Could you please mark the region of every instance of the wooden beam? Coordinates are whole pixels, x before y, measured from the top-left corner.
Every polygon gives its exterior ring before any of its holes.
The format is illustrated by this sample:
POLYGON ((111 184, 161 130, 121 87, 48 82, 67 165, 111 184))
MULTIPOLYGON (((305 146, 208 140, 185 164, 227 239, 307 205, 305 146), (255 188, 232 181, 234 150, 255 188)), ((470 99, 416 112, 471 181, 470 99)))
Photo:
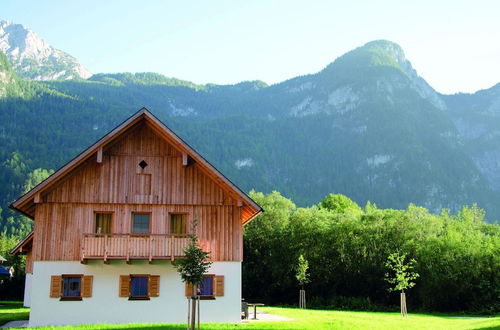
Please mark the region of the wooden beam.
POLYGON ((182 156, 182 166, 188 166, 188 158, 189 158, 187 154, 188 153, 183 153, 182 156))
POLYGON ((236 204, 238 208, 239 207, 242 207, 243 205, 243 201, 241 200, 237 200, 236 204))
POLYGON ((38 194, 35 194, 34 199, 34 203, 36 204, 41 203, 41 200, 40 193, 36 193, 38 194))
POLYGON ((103 149, 102 147, 98 149, 97 152, 97 163, 102 163, 103 157, 103 149))

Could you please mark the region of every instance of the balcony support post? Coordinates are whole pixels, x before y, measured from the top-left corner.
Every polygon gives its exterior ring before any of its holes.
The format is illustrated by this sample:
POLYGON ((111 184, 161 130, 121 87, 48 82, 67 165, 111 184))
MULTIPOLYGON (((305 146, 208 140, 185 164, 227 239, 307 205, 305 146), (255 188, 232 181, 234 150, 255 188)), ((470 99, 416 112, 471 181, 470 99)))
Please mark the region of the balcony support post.
POLYGON ((127 235, 126 248, 126 262, 127 264, 131 264, 130 257, 130 235, 127 235))
POLYGON ((152 253, 153 255, 152 251, 153 243, 152 244, 153 240, 153 236, 150 235, 149 238, 149 264, 152 264, 152 253))
POLYGON ((104 261, 103 259, 104 264, 109 264, 108 255, 108 234, 104 235, 104 261))

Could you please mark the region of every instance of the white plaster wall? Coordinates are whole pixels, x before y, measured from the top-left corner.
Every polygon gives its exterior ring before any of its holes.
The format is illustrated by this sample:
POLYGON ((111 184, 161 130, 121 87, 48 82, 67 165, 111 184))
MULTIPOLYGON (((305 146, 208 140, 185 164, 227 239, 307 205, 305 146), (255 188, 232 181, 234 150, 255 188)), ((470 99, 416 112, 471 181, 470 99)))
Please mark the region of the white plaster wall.
MULTIPOLYGON (((132 261, 132 265, 128 265, 123 261, 112 261, 107 265, 100 261, 90 261, 85 265, 78 262, 60 261, 38 261, 34 263, 34 270, 32 280, 31 300, 30 327, 46 325, 63 325, 95 323, 187 323, 187 300, 185 296, 185 289, 179 275, 169 261, 155 261, 152 265, 145 261, 132 261), (76 274, 93 275, 93 289, 91 298, 85 298, 81 301, 61 301, 57 298, 49 298, 50 276, 63 274, 76 274), (118 297, 119 283, 119 275, 142 274, 160 275, 160 288, 159 297, 143 300, 132 301, 127 298, 118 297)), ((241 300, 241 262, 214 262, 208 274, 224 275, 224 297, 218 297, 214 300, 201 300, 201 322, 240 322, 241 300)))
POLYGON ((31 288, 32 278, 32 274, 26 273, 25 282, 25 289, 24 293, 23 306, 28 307, 30 307, 31 288))

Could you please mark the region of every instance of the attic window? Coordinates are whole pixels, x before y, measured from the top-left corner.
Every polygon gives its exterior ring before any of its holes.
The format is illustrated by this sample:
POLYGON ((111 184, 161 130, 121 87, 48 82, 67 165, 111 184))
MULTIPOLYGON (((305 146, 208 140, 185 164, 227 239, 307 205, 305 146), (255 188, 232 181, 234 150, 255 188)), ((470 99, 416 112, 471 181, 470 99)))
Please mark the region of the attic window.
POLYGON ((147 162, 143 160, 138 164, 142 169, 143 169, 148 166, 147 162))

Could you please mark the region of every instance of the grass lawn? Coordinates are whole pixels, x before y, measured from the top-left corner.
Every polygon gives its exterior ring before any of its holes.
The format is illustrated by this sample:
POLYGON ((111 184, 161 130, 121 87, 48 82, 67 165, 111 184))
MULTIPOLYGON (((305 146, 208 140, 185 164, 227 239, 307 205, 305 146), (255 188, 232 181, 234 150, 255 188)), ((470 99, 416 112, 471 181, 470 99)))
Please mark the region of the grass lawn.
MULTIPOLYGON (((467 317, 426 314, 411 314, 404 319, 397 313, 359 312, 316 310, 302 310, 290 308, 264 307, 262 311, 294 319, 296 321, 276 322, 252 322, 240 324, 202 324, 202 329, 312 329, 316 330, 323 329, 500 329, 500 316, 494 317, 467 317)), ((185 329, 186 325, 142 324, 110 325, 103 324, 101 325, 85 325, 74 327, 57 327, 58 329, 185 329)), ((27 319, 29 309, 23 308, 20 302, 0 302, 0 325, 11 320, 27 319)), ((44 327, 38 329, 52 329, 56 327, 44 327)))
POLYGON ((29 315, 29 308, 24 308, 22 302, 4 301, 0 301, 0 326, 10 321, 19 320, 24 320, 28 319, 29 315))

